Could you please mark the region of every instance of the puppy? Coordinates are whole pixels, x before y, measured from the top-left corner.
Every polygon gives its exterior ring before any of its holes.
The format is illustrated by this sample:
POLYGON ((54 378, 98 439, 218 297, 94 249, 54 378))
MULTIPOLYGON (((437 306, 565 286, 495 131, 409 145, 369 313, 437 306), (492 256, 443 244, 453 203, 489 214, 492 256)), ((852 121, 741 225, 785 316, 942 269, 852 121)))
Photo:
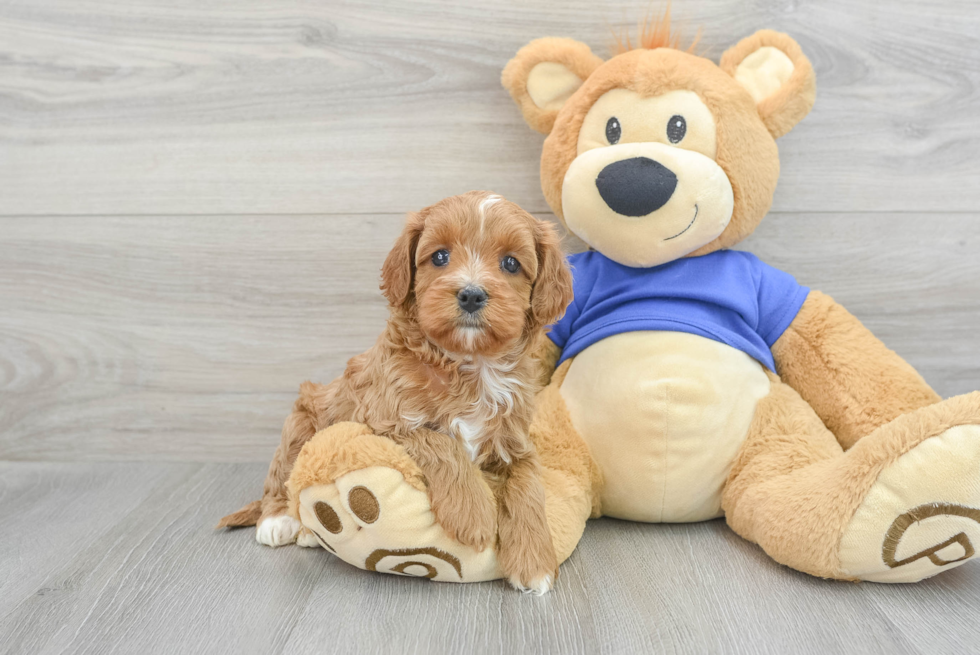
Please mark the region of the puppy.
POLYGON ((286 482, 299 450, 318 431, 340 421, 358 421, 401 444, 426 476, 433 514, 450 537, 482 551, 499 535, 498 562, 513 587, 545 594, 557 576, 557 562, 545 516, 545 501, 537 456, 529 437, 534 397, 539 388, 539 363, 532 355, 544 337, 543 327, 559 318, 572 298, 572 280, 555 230, 498 195, 476 191, 445 199, 408 217, 405 228, 383 265, 381 287, 391 307, 386 327, 373 348, 351 359, 343 375, 328 385, 303 384, 266 478, 263 499, 222 520, 221 525, 252 525, 258 519, 257 540, 274 547, 294 541, 301 525, 286 515, 286 482), (496 491, 496 505, 480 473, 481 468, 496 491))

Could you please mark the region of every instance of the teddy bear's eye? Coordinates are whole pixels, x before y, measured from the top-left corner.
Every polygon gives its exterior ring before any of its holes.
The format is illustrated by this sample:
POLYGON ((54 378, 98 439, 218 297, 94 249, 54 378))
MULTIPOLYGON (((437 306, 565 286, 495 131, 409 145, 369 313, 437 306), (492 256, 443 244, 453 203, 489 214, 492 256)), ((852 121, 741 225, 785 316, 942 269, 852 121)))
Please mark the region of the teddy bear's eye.
POLYGON ((618 143, 621 137, 622 129, 620 123, 616 117, 611 117, 607 122, 605 131, 607 140, 611 146, 618 143))
POLYGON ((674 115, 669 120, 667 126, 667 137, 671 143, 679 143, 685 136, 687 127, 686 125, 686 121, 681 115, 674 115))

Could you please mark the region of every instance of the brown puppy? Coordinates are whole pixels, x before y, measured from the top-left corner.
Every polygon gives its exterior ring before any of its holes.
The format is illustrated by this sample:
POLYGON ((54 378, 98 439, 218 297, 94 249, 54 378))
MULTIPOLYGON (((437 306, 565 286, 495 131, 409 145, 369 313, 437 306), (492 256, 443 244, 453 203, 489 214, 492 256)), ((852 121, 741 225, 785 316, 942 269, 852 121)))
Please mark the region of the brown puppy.
POLYGON ((370 350, 351 359, 343 375, 327 386, 304 383, 293 411, 283 427, 282 440, 270 466, 262 500, 222 520, 221 526, 258 524, 257 540, 274 547, 295 541, 301 525, 286 515, 286 482, 299 450, 317 431, 340 421, 357 421, 403 445, 425 475, 434 516, 450 537, 482 550, 499 535, 498 560, 510 583, 519 589, 546 593, 557 575, 557 563, 547 524, 537 456, 528 436, 534 397, 538 389, 538 363, 532 355, 548 324, 558 319, 572 298, 571 277, 555 230, 497 195, 476 191, 446 199, 409 217, 404 230, 382 267, 382 288, 392 312, 382 335, 370 350), (477 467, 488 473, 497 495, 495 511, 492 494, 477 467))

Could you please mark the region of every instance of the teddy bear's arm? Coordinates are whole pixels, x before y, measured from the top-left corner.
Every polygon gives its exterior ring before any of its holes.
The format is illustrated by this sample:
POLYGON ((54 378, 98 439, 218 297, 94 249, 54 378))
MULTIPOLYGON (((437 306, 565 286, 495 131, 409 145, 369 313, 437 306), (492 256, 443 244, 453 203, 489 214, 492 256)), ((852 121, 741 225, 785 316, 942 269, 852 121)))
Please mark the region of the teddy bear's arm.
POLYGON ((772 347, 779 376, 809 403, 845 449, 880 426, 903 414, 942 400, 911 366, 874 336, 861 322, 830 297, 818 291, 811 291, 794 321, 772 347))

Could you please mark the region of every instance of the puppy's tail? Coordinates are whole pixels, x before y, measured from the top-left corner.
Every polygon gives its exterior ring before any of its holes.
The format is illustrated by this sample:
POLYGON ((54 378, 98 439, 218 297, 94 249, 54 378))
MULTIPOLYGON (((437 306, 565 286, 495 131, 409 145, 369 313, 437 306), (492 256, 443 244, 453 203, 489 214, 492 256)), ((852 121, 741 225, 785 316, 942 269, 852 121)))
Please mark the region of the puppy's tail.
POLYGON ((216 529, 228 527, 240 527, 255 526, 261 514, 261 500, 256 500, 237 511, 222 518, 216 526, 216 529))

